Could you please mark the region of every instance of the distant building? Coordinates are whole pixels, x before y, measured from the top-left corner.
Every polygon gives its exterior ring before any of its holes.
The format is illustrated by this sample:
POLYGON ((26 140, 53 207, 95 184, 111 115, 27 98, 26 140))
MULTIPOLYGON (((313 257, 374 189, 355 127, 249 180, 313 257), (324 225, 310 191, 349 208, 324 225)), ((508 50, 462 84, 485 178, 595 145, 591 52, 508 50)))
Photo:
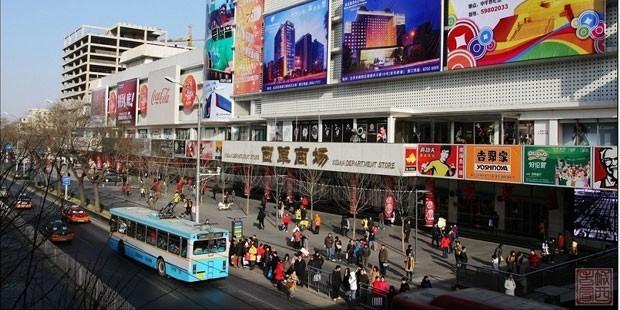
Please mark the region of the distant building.
POLYGON ((357 17, 355 21, 345 24, 344 39, 344 43, 351 51, 352 58, 359 59, 359 51, 363 49, 392 47, 397 46, 399 42, 399 36, 404 33, 405 25, 405 16, 401 14, 396 14, 390 11, 370 11, 360 8, 357 12, 357 17))
POLYGON ((294 65, 295 57, 295 27, 293 23, 287 20, 285 23, 281 24, 279 29, 276 34, 274 40, 274 61, 277 65, 274 65, 274 77, 282 77, 288 75, 294 70, 295 64, 294 65))
POLYGON ((122 23, 118 23, 108 28, 86 25, 82 25, 64 37, 63 52, 63 61, 61 77, 61 92, 60 97, 61 101, 72 100, 88 100, 90 96, 88 96, 90 81, 104 77, 124 70, 127 66, 122 63, 121 56, 124 52, 147 43, 165 45, 167 38, 167 32, 159 28, 122 23))

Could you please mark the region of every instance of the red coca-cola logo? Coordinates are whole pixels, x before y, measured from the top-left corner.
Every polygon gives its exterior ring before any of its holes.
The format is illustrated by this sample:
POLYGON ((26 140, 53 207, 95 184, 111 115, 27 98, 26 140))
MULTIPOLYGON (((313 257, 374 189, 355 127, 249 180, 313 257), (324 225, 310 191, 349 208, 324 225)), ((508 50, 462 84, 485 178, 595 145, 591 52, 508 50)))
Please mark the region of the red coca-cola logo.
POLYGON ((170 92, 169 88, 162 88, 162 89, 158 91, 157 89, 153 90, 153 91, 151 99, 151 105, 155 105, 164 104, 168 103, 170 98, 170 92))
POLYGON ((140 86, 139 97, 139 112, 144 114, 147 112, 148 94, 148 88, 147 84, 143 84, 140 86))

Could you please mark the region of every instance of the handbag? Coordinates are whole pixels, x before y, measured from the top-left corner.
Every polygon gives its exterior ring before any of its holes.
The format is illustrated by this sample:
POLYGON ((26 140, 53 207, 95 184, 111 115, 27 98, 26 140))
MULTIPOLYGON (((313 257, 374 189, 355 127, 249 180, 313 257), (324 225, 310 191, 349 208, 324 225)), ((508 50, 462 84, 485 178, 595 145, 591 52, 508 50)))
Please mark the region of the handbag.
POLYGON ((320 273, 316 273, 315 275, 314 273, 313 280, 314 282, 318 282, 321 281, 321 275, 320 273))

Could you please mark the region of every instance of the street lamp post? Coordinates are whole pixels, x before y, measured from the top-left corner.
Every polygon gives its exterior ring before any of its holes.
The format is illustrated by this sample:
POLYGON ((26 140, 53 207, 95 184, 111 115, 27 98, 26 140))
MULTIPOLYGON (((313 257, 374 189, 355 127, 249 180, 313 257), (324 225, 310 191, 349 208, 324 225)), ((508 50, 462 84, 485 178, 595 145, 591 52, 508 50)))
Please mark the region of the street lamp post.
MULTIPOLYGON (((201 99, 198 99, 197 124, 197 150, 195 150, 196 154, 196 163, 195 200, 196 201, 195 205, 196 223, 200 223, 199 215, 200 205, 200 177, 203 175, 210 176, 215 175, 219 175, 220 171, 219 166, 216 173, 208 172, 210 173, 202 174, 200 172, 200 166, 201 144, 201 123, 202 101, 201 99)), ((204 98, 202 99, 207 99, 215 90, 215 82, 214 82, 204 86, 204 98)), ((169 76, 164 76, 164 79, 169 82, 177 85, 183 87, 181 83, 169 76)))
POLYGON ((414 252, 414 256, 417 260, 417 252, 418 234, 418 194, 420 193, 425 194, 429 192, 430 191, 424 190, 415 190, 415 235, 414 252))

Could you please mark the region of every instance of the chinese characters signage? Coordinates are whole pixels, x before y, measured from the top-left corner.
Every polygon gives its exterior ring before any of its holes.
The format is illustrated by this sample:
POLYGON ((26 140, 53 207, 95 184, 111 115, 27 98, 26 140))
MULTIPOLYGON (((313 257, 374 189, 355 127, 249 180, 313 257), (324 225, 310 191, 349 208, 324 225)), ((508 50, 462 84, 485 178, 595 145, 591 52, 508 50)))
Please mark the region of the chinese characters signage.
POLYGON ((449 30, 446 43, 448 52, 447 66, 450 70, 491 65, 546 58, 605 53, 605 0, 579 1, 564 0, 552 1, 507 0, 449 0, 448 26, 449 30))
POLYGON ((325 84, 327 80, 328 46, 329 0, 314 0, 265 16, 263 68, 263 91, 279 90, 325 84))
POLYGON ((585 188, 591 187, 591 178, 590 180, 591 168, 590 147, 567 147, 545 146, 525 146, 523 151, 524 179, 524 183, 553 185, 562 187, 585 188))
POLYGON ((576 268, 575 273, 575 306, 609 306, 613 305, 614 295, 613 283, 615 282, 613 274, 613 268, 576 268))
POLYGON ((418 147, 418 171, 423 175, 438 177, 456 178, 463 179, 463 166, 464 162, 463 145, 435 144, 420 144, 418 147))
POLYGON ((370 0, 344 0, 343 7, 343 34, 342 47, 343 55, 341 80, 344 82, 439 71, 440 67, 441 17, 441 1, 410 0, 406 1, 370 0))
POLYGON ((390 175, 396 176, 401 175, 404 168, 404 162, 401 155, 404 151, 403 145, 397 144, 387 144, 357 145, 337 143, 327 144, 307 142, 258 142, 236 141, 225 141, 222 154, 223 161, 227 162, 293 168, 314 169, 333 171, 390 175))
POLYGON ((513 183, 521 183, 521 146, 488 146, 466 145, 466 170, 465 178, 473 180, 491 181, 513 183))
POLYGON ((263 10, 264 0, 238 0, 237 4, 236 21, 235 50, 234 58, 235 70, 234 95, 239 95, 257 93, 261 90, 262 57, 261 53, 262 49, 263 25, 263 10))
POLYGON ((119 124, 130 125, 134 125, 136 109, 136 101, 137 79, 130 79, 117 83, 117 121, 119 124))

